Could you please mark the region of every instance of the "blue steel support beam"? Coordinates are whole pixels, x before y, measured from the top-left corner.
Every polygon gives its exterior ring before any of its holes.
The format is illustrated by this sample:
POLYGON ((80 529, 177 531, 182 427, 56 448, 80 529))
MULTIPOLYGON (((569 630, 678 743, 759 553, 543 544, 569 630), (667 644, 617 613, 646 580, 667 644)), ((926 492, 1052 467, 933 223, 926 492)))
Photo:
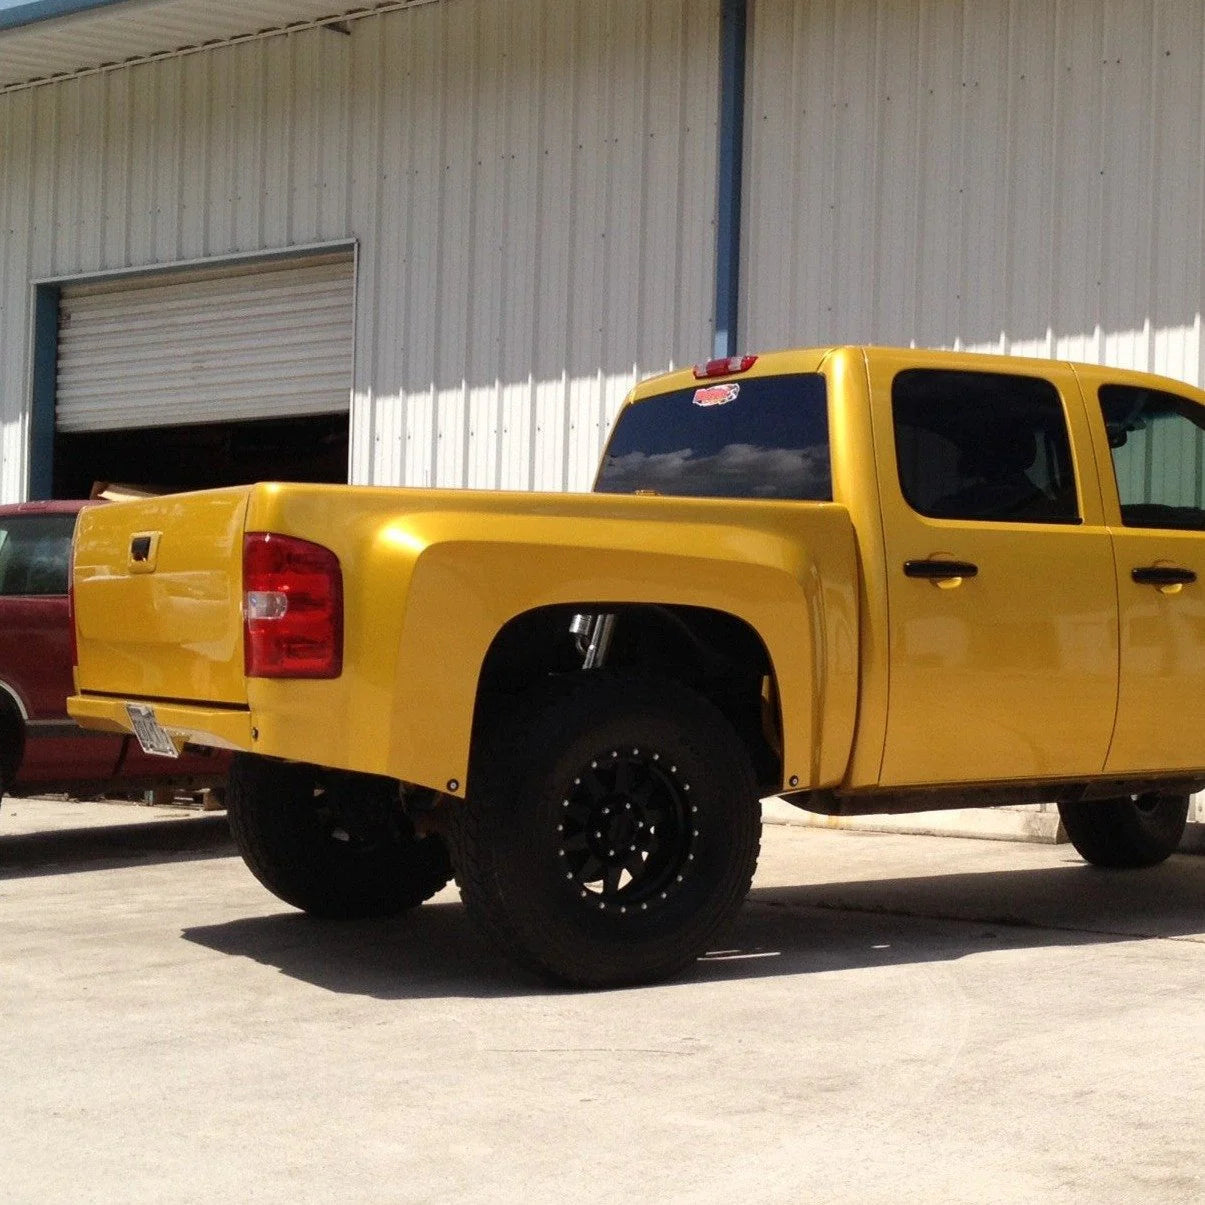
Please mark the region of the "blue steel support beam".
POLYGON ((714 328, 714 353, 717 357, 735 355, 738 350, 738 337, 745 89, 747 0, 721 0, 721 37, 718 186, 714 328))
POLYGON ((53 497, 53 471, 58 344, 59 288, 53 285, 37 285, 35 292, 33 371, 33 382, 29 448, 28 496, 35 501, 53 497))

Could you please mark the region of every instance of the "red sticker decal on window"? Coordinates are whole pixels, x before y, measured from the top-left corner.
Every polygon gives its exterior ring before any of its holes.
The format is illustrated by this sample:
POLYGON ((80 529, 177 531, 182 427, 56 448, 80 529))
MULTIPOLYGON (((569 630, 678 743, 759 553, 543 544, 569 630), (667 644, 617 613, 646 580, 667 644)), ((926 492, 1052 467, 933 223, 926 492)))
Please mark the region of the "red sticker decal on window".
POLYGON ((695 405, 705 407, 722 405, 730 403, 736 399, 740 391, 740 383, 730 382, 700 388, 696 390, 693 399, 695 405))

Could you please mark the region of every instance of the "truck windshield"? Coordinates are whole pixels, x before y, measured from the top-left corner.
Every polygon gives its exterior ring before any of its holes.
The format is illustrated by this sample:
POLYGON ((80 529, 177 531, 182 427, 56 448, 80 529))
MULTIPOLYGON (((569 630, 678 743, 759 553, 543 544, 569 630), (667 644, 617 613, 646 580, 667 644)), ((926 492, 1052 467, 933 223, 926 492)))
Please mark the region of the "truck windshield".
POLYGON ((825 380, 820 374, 799 374, 706 383, 632 404, 623 410, 608 445, 595 489, 609 494, 645 492, 675 496, 830 501, 832 494, 825 380))

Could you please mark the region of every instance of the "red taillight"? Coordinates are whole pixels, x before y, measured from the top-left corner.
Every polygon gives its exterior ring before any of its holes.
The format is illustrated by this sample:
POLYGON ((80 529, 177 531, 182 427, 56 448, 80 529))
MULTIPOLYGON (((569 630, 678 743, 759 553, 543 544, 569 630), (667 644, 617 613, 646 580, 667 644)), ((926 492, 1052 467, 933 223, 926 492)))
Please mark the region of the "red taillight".
POLYGON ((695 365, 692 370, 695 378, 699 380, 732 375, 748 371, 756 362, 758 357, 754 355, 745 355, 712 359, 704 363, 695 365))
POLYGON ((339 561, 332 551, 307 541, 271 533, 255 532, 245 534, 243 560, 245 673, 250 677, 281 678, 337 678, 342 671, 343 614, 342 576, 339 561))

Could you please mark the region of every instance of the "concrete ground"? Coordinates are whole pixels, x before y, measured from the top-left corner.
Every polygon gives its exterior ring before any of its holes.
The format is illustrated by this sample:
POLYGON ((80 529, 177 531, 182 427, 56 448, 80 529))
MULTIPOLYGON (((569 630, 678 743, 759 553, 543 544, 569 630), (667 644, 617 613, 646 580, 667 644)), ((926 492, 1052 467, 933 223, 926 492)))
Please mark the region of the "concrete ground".
POLYGON ((1068 847, 767 826, 756 888, 728 940, 679 983, 598 995, 549 989, 503 962, 470 931, 453 889, 403 920, 342 924, 309 921, 263 892, 231 851, 220 817, 148 808, 6 800, 0 816, 0 1202, 162 1201, 649 1202, 1193 1202, 1205 1196, 1198 1117, 1205 1112, 1205 1076, 1195 1051, 1205 1046, 1205 860, 1178 855, 1154 871, 1116 874, 1086 869, 1068 847))

